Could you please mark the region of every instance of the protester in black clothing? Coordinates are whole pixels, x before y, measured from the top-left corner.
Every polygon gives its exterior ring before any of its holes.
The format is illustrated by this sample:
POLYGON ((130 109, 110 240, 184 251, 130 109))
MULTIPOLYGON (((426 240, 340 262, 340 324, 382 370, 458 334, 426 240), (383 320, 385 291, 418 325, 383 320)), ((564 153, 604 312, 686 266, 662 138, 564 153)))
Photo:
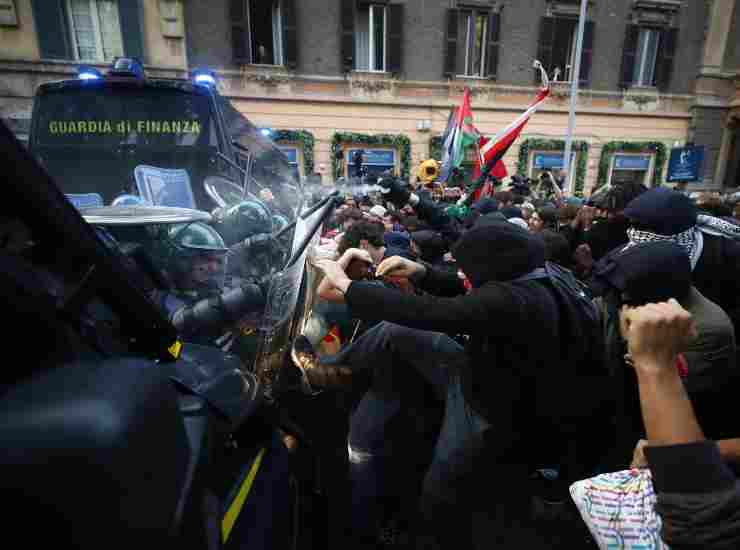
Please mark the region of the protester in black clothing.
POLYGON ((411 234, 411 243, 412 249, 417 255, 419 259, 434 265, 444 264, 444 255, 449 249, 445 240, 440 234, 435 231, 429 230, 425 230, 415 232, 411 234))
POLYGON ((567 269, 572 267, 571 253, 569 244, 566 238, 559 233, 550 229, 545 229, 540 234, 545 244, 545 259, 555 263, 567 269))
POLYGON ((605 465, 611 469, 617 470, 625 468, 634 445, 643 436, 644 430, 640 417, 634 372, 625 367, 626 344, 620 333, 619 314, 624 305, 639 306, 647 303, 664 301, 670 298, 681 299, 688 294, 691 286, 691 276, 687 256, 673 244, 664 242, 645 244, 623 251, 616 249, 600 261, 595 267, 591 287, 602 298, 605 351, 605 365, 612 379, 613 398, 615 405, 615 422, 609 456, 605 465))
POLYGON ((737 336, 740 325, 740 227, 718 219, 698 214, 696 207, 690 199, 681 193, 664 188, 653 188, 630 202, 623 214, 629 219, 628 237, 630 244, 668 240, 675 242, 685 249, 691 260, 693 284, 702 294, 725 310, 732 320, 737 336))
MULTIPOLYGON (((425 512, 432 525, 442 521, 446 534, 451 534, 459 547, 465 547, 469 516, 461 504, 495 500, 508 503, 519 500, 526 473, 533 470, 543 443, 557 457, 557 444, 563 444, 570 436, 556 436, 581 415, 590 415, 583 405, 579 370, 585 368, 575 360, 563 361, 573 340, 585 339, 580 326, 564 326, 557 298, 547 283, 541 280, 516 281, 520 277, 545 264, 543 240, 506 221, 493 221, 475 226, 464 235, 454 249, 454 257, 474 287, 468 295, 456 273, 397 258, 390 258, 380 265, 377 273, 396 273, 413 278, 429 295, 403 295, 391 290, 351 282, 337 263, 326 261, 319 263, 332 287, 344 294, 353 316, 384 321, 334 358, 331 362, 356 369, 376 367, 375 378, 385 380, 385 391, 400 395, 415 388, 394 385, 394 375, 416 369, 446 402, 445 419, 431 466, 424 481, 425 512), (471 496, 465 491, 474 491, 480 471, 473 467, 485 449, 487 468, 504 480, 519 475, 518 482, 502 487, 497 495, 471 496), (445 335, 433 331, 470 334, 470 339, 465 350, 445 335), (537 334, 537 345, 533 347, 531 335, 537 334)), ((364 417, 369 423, 350 436, 350 449, 366 461, 380 460, 382 452, 372 444, 381 441, 389 406, 364 417)))

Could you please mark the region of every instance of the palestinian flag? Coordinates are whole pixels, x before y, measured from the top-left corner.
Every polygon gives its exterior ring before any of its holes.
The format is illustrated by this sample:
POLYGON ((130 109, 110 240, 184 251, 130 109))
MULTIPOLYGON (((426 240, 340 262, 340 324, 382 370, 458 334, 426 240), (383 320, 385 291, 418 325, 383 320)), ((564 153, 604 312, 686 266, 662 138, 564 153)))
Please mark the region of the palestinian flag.
POLYGON ((472 121, 472 112, 470 104, 470 91, 466 86, 461 106, 454 110, 450 117, 447 130, 444 137, 442 163, 439 181, 444 182, 448 181, 453 169, 460 167, 464 158, 466 148, 479 142, 479 134, 472 121))

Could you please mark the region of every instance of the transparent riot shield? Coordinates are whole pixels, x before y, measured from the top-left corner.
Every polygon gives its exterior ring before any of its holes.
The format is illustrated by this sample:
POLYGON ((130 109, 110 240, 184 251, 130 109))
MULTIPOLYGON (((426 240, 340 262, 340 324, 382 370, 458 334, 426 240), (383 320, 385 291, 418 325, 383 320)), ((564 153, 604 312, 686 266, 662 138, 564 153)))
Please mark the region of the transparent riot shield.
POLYGON ((273 277, 268 291, 265 312, 259 330, 261 348, 257 356, 256 373, 261 382, 268 388, 274 383, 292 344, 293 339, 300 331, 310 311, 313 295, 315 275, 311 266, 310 257, 314 248, 319 242, 324 209, 320 209, 306 218, 299 217, 296 223, 292 251, 292 258, 288 266, 273 277))

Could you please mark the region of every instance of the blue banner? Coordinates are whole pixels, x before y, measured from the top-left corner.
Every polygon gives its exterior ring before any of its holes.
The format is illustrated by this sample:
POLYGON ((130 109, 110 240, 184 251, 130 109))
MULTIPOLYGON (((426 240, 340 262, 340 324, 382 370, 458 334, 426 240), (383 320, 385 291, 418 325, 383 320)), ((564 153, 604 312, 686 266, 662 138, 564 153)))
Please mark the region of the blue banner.
POLYGON ((297 164, 298 160, 297 149, 293 147, 280 147, 280 150, 284 153, 288 160, 289 164, 297 164))
POLYGON ((702 181, 703 177, 704 146, 687 146, 687 147, 673 148, 671 151, 666 181, 671 182, 695 182, 702 181))
POLYGON ((650 155, 622 155, 618 154, 614 156, 614 170, 646 171, 649 169, 651 157, 650 155))
MULTIPOLYGON (((383 149, 363 149, 364 153, 363 162, 363 166, 380 166, 391 167, 395 166, 395 150, 383 149)), ((361 149, 347 149, 345 155, 346 153, 347 163, 352 164, 355 152, 361 149)))
MULTIPOLYGON (((533 168, 545 170, 554 170, 563 168, 563 163, 564 153, 552 152, 554 153, 534 153, 533 168)), ((575 157, 576 152, 574 150, 571 154, 571 158, 575 157)))

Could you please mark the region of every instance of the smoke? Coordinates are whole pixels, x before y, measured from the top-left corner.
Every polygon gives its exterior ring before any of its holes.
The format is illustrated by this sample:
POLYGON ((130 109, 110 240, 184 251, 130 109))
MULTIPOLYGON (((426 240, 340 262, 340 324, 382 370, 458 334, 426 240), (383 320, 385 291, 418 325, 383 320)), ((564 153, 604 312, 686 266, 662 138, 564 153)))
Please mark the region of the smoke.
POLYGON ((335 191, 338 191, 343 194, 350 194, 356 196, 365 196, 374 192, 382 192, 382 188, 376 184, 367 184, 363 183, 359 184, 349 183, 341 180, 338 182, 334 182, 327 184, 314 184, 304 185, 304 192, 311 195, 316 194, 320 196, 325 196, 335 191))

